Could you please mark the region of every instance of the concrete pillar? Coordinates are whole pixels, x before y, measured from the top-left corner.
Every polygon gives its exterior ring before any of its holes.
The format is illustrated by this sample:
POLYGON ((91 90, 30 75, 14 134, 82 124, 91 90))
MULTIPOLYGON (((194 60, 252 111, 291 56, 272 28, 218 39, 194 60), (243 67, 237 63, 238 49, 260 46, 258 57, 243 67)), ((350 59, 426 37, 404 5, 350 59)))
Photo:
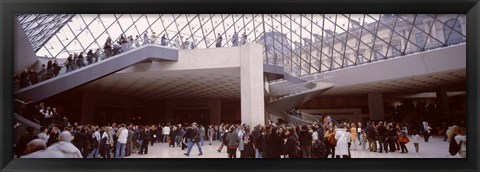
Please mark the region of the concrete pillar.
POLYGON ((369 110, 370 120, 385 120, 385 115, 383 103, 383 94, 373 93, 375 94, 368 94, 368 98, 369 110))
POLYGON ((241 122, 253 126, 265 123, 264 87, 263 74, 263 46, 259 44, 249 43, 248 44, 240 46, 240 65, 241 87, 241 122))
POLYGON ((439 109, 440 113, 442 113, 441 116, 446 119, 450 119, 450 113, 448 101, 447 91, 446 87, 442 87, 438 89, 436 93, 437 99, 437 105, 439 109))
POLYGON ((213 124, 219 124, 221 121, 221 103, 220 99, 213 99, 210 103, 210 107, 211 111, 210 112, 210 123, 213 124))

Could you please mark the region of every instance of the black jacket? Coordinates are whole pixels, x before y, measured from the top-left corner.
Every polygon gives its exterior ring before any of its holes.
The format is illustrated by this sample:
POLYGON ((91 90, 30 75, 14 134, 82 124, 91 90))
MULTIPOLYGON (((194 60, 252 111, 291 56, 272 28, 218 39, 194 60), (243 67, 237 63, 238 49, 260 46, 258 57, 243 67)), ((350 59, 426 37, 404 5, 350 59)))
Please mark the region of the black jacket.
POLYGON ((283 139, 277 134, 275 133, 271 134, 273 133, 269 134, 267 138, 268 150, 268 158, 280 158, 280 155, 284 153, 283 148, 283 139))
POLYGON ((294 135, 290 135, 287 139, 287 141, 285 145, 285 150, 284 154, 289 156, 289 158, 293 158, 298 157, 298 152, 297 148, 298 142, 297 144, 298 138, 294 135))
POLYGON ((15 154, 19 157, 25 155, 26 145, 31 141, 38 138, 37 136, 31 133, 27 133, 23 135, 22 135, 18 141, 15 145, 15 154))
POLYGON ((312 146, 312 141, 313 139, 311 134, 307 131, 301 131, 299 135, 300 146, 312 146))

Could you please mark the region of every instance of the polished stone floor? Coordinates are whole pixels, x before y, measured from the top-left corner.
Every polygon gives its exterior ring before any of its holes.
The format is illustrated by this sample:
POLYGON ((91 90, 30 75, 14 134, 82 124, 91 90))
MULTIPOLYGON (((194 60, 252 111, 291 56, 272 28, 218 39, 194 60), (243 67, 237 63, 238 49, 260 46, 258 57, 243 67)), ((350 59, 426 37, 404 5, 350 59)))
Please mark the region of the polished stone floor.
MULTIPOLYGON (((444 142, 442 137, 432 137, 430 141, 426 143, 422 141, 420 144, 419 154, 416 154, 414 146, 411 142, 407 144, 407 149, 410 151, 406 154, 400 153, 402 151, 398 151, 390 153, 377 153, 368 151, 368 146, 366 150, 351 150, 352 158, 460 158, 459 155, 452 156, 448 153, 448 149, 449 145, 448 142, 444 142)), ((203 152, 203 156, 198 156, 199 152, 196 146, 193 147, 190 156, 185 156, 186 150, 182 150, 178 147, 173 148, 169 147, 167 143, 155 143, 154 146, 149 146, 149 150, 148 154, 141 155, 137 154, 133 154, 126 158, 227 158, 226 148, 225 146, 220 154, 217 150, 221 143, 217 141, 213 141, 212 145, 209 145, 207 140, 202 148, 203 152)), ((238 158, 240 153, 237 150, 237 156, 238 158)), ((332 156, 330 154, 329 158, 332 156)))

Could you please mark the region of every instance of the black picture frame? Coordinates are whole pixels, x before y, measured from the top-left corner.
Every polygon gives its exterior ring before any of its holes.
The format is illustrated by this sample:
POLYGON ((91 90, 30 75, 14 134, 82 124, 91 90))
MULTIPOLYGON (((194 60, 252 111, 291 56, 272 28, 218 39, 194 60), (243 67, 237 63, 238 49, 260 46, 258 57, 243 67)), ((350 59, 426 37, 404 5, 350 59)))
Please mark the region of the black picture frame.
POLYGON ((222 0, 170 0, 156 1, 142 0, 138 1, 132 0, 72 0, 68 1, 50 0, 2 0, 0 4, 1 22, 0 48, 1 56, 0 78, 1 86, 0 95, 1 99, 0 110, 0 137, 2 141, 0 145, 0 167, 2 171, 146 171, 150 170, 187 171, 209 171, 213 170, 224 171, 243 171, 247 170, 261 171, 374 171, 478 171, 478 150, 479 113, 478 109, 479 89, 479 57, 480 5, 477 0, 323 0, 222 0), (13 96, 13 68, 14 64, 13 29, 13 16, 20 13, 152 13, 299 13, 438 13, 467 14, 467 133, 469 140, 467 147, 467 159, 319 159, 291 159, 287 160, 263 159, 243 159, 239 160, 223 159, 86 159, 79 160, 69 159, 13 159, 13 96))

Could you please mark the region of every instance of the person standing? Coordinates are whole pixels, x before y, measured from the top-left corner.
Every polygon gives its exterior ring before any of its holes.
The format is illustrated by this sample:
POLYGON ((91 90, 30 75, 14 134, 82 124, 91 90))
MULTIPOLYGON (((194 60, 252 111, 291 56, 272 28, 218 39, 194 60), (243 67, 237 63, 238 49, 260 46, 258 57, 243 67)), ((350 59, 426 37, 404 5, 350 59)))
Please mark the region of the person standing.
POLYGON ((148 130, 148 126, 140 126, 140 134, 139 138, 140 138, 140 148, 139 155, 148 154, 148 145, 150 137, 151 137, 149 132, 148 130))
POLYGON ((125 124, 121 124, 121 126, 116 133, 117 138, 118 138, 116 143, 116 147, 115 158, 120 158, 118 157, 124 158, 128 134, 128 130, 125 128, 126 126, 125 124))
POLYGON ((459 146, 460 144, 460 149, 458 153, 462 158, 466 158, 466 141, 467 143, 466 136, 466 129, 464 127, 460 127, 458 130, 458 134, 450 141, 455 141, 459 146))
POLYGON ((240 152, 240 158, 243 158, 244 156, 244 139, 243 141, 245 133, 244 129, 245 128, 241 125, 237 127, 237 133, 240 140, 239 144, 238 149, 240 152))
POLYGON ((268 145, 268 158, 281 158, 281 155, 284 153, 283 149, 284 141, 281 136, 279 136, 277 127, 272 127, 271 132, 268 136, 266 141, 268 145))
POLYGON ((50 136, 46 133, 48 133, 48 128, 46 127, 42 127, 44 126, 40 127, 40 131, 39 129, 40 133, 37 135, 38 139, 39 139, 43 140, 46 144, 47 143, 50 136))
POLYGON ((143 45, 146 45, 150 43, 150 40, 148 36, 148 31, 145 31, 143 37, 143 45))
POLYGON ((89 65, 93 63, 93 51, 91 48, 87 53, 87 64, 89 65))
POLYGON ((241 42, 242 40, 241 45, 245 45, 247 41, 247 36, 245 32, 242 34, 242 38, 241 42))
POLYGON ((140 46, 140 39, 138 35, 136 35, 136 37, 134 41, 134 44, 135 48, 141 47, 140 46))
POLYGON ((126 155, 124 156, 130 156, 132 154, 133 150, 133 138, 134 132, 132 128, 133 126, 131 125, 127 127, 128 133, 127 140, 126 151, 126 155))
POLYGON ((339 157, 346 158, 351 158, 349 153, 348 142, 350 142, 350 135, 346 130, 344 125, 342 124, 340 124, 340 125, 336 132, 335 133, 335 139, 337 140, 337 144, 335 150, 336 154, 336 158, 341 158, 339 157))
POLYGON ((387 142, 388 132, 386 128, 383 123, 384 122, 379 122, 378 127, 377 125, 378 137, 379 138, 378 140, 380 148, 379 153, 382 153, 382 150, 385 150, 385 153, 388 153, 388 144, 387 142))
POLYGON ((422 124, 423 134, 425 142, 428 142, 429 140, 431 129, 431 128, 428 124, 428 123, 424 121, 422 124))
POLYGON ((406 133, 402 131, 401 133, 400 131, 399 139, 398 139, 399 141, 402 153, 408 153, 408 150, 406 146, 405 146, 409 141, 409 140, 406 133))
POLYGON ((243 157, 240 158, 255 158, 254 142, 254 138, 251 133, 250 130, 249 126, 245 126, 244 129, 245 133, 243 137, 244 147, 243 153, 243 157))
POLYGON ((168 45, 167 41, 168 43, 168 39, 166 38, 166 34, 163 34, 161 38, 161 45, 163 46, 167 46, 168 45))
POLYGON ((307 126, 308 125, 303 125, 302 124, 301 129, 299 136, 300 146, 302 154, 302 158, 312 158, 311 154, 312 150, 311 151, 312 146, 312 142, 313 138, 311 133, 309 133, 307 126))
POLYGON ((332 143, 331 141, 334 141, 335 132, 336 128, 335 130, 332 126, 329 126, 329 129, 326 131, 325 136, 325 146, 326 144, 328 154, 329 154, 333 155, 330 157, 335 158, 335 151, 336 143, 332 143), (333 139, 331 138, 332 136, 333 138, 333 139))
POLYGON ((152 44, 156 44, 157 38, 156 33, 154 32, 152 32, 151 38, 151 42, 152 44))
POLYGON ((234 47, 238 46, 238 36, 237 32, 233 32, 235 33, 233 34, 231 42, 232 42, 232 46, 234 47))
POLYGON ((374 127, 374 126, 373 122, 367 124, 365 135, 366 134, 369 146, 370 153, 371 152, 376 152, 377 150, 377 145, 376 141, 377 133, 374 127))
POLYGON ((56 151, 61 152, 64 156, 66 158, 82 158, 82 154, 79 149, 72 144, 71 141, 72 136, 70 132, 66 131, 63 131, 63 132, 59 134, 58 141, 58 142, 54 144, 47 148, 47 151, 56 151))
POLYGON ((350 133, 351 141, 351 145, 354 145, 352 146, 353 148, 351 149, 356 150, 357 146, 357 136, 358 138, 357 128, 355 124, 356 123, 351 123, 350 133))
POLYGON ((213 125, 210 125, 208 129, 207 133, 209 140, 209 145, 212 145, 212 143, 214 132, 213 125))
POLYGON ((59 131, 58 127, 54 126, 50 129, 50 131, 49 138, 47 142, 47 147, 48 147, 57 142, 58 141, 59 131))
POLYGON ((93 138, 92 140, 93 142, 91 146, 92 148, 92 150, 90 154, 93 154, 93 158, 97 158, 98 157, 100 141, 101 141, 100 129, 101 128, 97 127, 94 129, 95 131, 92 135, 91 137, 93 138))
POLYGON ((222 46, 222 43, 223 39, 221 35, 220 34, 219 32, 218 35, 216 39, 216 47, 218 48, 222 46))
POLYGON ((254 138, 255 156, 255 158, 262 158, 263 151, 262 147, 263 143, 263 130, 261 125, 258 125, 254 127, 254 132, 253 130, 252 135, 254 138))
POLYGON ((230 126, 229 132, 225 133, 224 134, 226 139, 227 147, 228 158, 236 158, 236 151, 238 147, 240 140, 237 133, 235 133, 233 125, 231 128, 230 126))
POLYGON ((297 158, 299 157, 299 153, 297 148, 299 144, 298 141, 298 137, 293 127, 289 127, 286 133, 287 137, 285 145, 285 150, 284 155, 288 156, 288 158, 297 158))
POLYGON ((200 138, 200 142, 201 146, 204 146, 204 142, 205 138, 204 140, 205 136, 205 131, 206 133, 204 126, 202 125, 200 125, 199 132, 200 138))
POLYGON ((199 156, 203 155, 201 147, 199 143, 200 141, 200 132, 198 126, 197 128, 197 123, 193 122, 190 128, 187 129, 186 133, 187 145, 188 143, 187 153, 186 153, 183 155, 189 156, 192 148, 196 144, 199 151, 199 156))
POLYGON ((170 134, 170 130, 169 126, 165 125, 162 130, 163 140, 163 142, 167 142, 168 141, 168 137, 170 134))
POLYGON ((15 146, 15 153, 17 157, 18 158, 26 154, 26 152, 25 154, 27 144, 31 141, 38 138, 34 133, 34 130, 36 130, 32 127, 27 127, 25 132, 16 143, 15 146))

